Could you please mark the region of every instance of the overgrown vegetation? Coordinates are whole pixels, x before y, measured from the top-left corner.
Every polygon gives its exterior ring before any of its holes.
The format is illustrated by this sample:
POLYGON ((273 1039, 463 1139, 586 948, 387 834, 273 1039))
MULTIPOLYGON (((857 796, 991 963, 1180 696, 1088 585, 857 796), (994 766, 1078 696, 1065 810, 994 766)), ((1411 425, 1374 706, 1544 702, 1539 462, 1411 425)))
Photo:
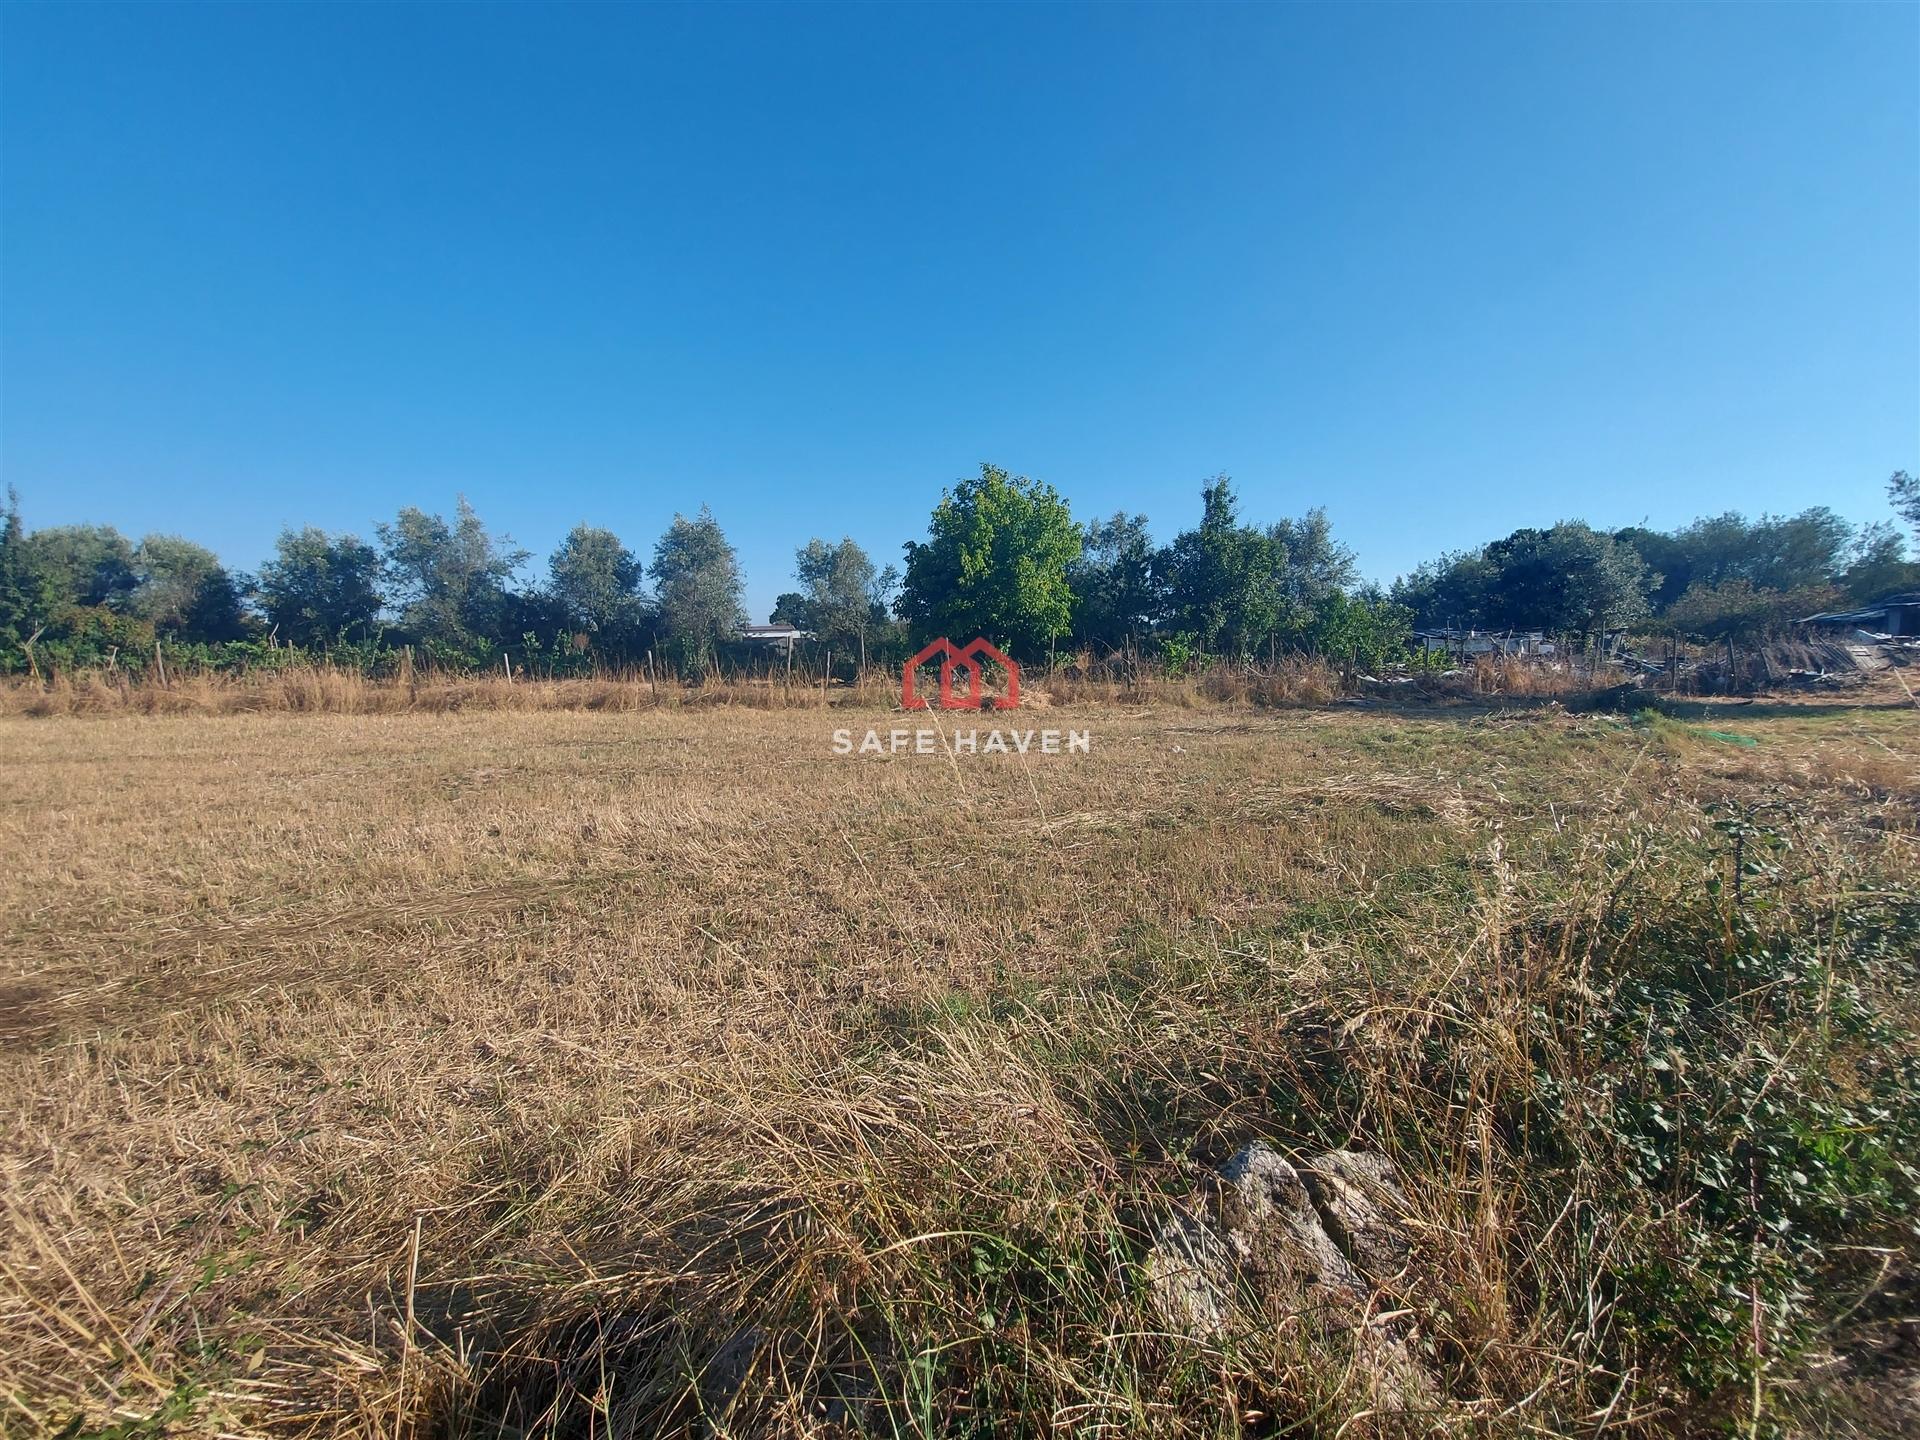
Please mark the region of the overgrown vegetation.
MULTIPOLYGON (((1246 521, 1226 475, 1204 485, 1199 524, 1156 546, 1145 516, 1121 513, 1081 525, 1053 487, 989 464, 942 495, 924 540, 905 545, 906 572, 876 565, 855 540, 811 540, 795 552, 798 590, 780 594, 770 619, 798 627, 849 668, 898 663, 935 635, 987 636, 1021 660, 1053 659, 1062 649, 1184 667, 1195 657, 1235 664, 1304 654, 1375 670, 1410 660, 1413 627, 1540 632, 1581 651, 1628 628, 1727 646, 1751 645, 1847 598, 1861 602, 1920 585, 1900 532, 1885 522, 1856 528, 1821 506, 1792 517, 1720 515, 1666 534, 1635 526, 1608 535, 1577 521, 1529 530, 1424 565, 1386 591, 1360 583, 1356 555, 1334 537, 1324 509, 1262 525, 1246 521)), ((646 564, 610 530, 581 523, 549 558, 544 584, 524 580, 529 553, 490 531, 462 497, 452 521, 410 506, 376 530, 378 545, 308 527, 284 530, 257 577, 229 570, 200 545, 160 534, 133 544, 110 526, 73 525, 26 532, 12 497, 0 523, 0 675, 200 668, 242 672, 318 663, 376 673, 416 665, 463 672, 517 668, 549 675, 617 672, 657 661, 695 677, 757 653, 739 640, 744 584, 735 552, 711 511, 675 518, 646 564)), ((1888 484, 1894 508, 1911 507, 1911 481, 1897 473, 1888 484)))

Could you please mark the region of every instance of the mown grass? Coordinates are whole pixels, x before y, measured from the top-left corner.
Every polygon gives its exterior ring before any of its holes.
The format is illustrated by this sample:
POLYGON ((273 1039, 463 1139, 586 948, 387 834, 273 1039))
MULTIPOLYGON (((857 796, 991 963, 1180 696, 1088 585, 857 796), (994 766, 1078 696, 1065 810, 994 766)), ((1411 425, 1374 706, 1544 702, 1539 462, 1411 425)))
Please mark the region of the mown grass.
POLYGON ((1759 741, 1730 746, 1677 721, 1514 713, 1146 712, 1064 706, 1030 722, 1093 727, 1092 757, 834 758, 828 735, 848 717, 757 710, 99 718, 0 722, 4 1022, 0 1372, 12 1429, 287 1434, 1482 1434, 1902 1434, 1920 1095, 1914 990, 1920 730, 1898 710, 1811 711, 1700 723, 1759 741), (1152 1231, 1206 1169, 1254 1137, 1299 1152, 1352 1143, 1392 1153, 1414 1199, 1416 1262, 1402 1294, 1441 1382, 1430 1414, 1375 1416, 1341 1355, 1285 1324, 1202 1344, 1169 1334, 1146 1300, 1138 1267, 1152 1231))

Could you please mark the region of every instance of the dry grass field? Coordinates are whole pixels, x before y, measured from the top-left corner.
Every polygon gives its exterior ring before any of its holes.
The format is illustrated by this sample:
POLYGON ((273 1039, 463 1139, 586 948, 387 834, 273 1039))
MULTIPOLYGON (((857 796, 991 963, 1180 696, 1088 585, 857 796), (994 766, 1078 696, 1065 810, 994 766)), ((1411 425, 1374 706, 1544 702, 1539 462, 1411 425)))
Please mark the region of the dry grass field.
POLYGON ((904 723, 883 711, 707 709, 0 718, 0 1425, 18 1434, 731 1435, 1896 1434, 1911 1421, 1914 1157, 1920 1130, 1914 951, 1920 928, 1920 715, 1884 702, 1856 709, 1759 705, 1673 720, 1514 710, 1031 709, 1000 722, 1092 729, 1091 755, 835 757, 831 730, 904 723), (1145 1299, 1139 1261, 1156 1225, 1208 1168, 1254 1137, 1287 1152, 1353 1143, 1393 1155, 1411 1196, 1416 1259, 1400 1295, 1440 1384, 1420 1414, 1373 1415, 1342 1357, 1284 1323, 1201 1342, 1169 1333, 1145 1299))

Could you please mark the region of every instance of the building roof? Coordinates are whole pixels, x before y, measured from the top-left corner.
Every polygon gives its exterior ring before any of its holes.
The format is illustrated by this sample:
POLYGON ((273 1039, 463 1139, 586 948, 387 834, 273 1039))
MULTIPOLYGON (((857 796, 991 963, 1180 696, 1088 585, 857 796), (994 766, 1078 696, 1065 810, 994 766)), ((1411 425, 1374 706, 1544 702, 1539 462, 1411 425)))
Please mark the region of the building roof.
POLYGON ((1910 592, 1890 596, 1858 609, 1840 612, 1824 612, 1800 619, 1799 624, 1863 625, 1877 619, 1884 619, 1891 610, 1920 605, 1920 592, 1910 592))
POLYGON ((812 638, 811 632, 789 624, 742 625, 737 632, 742 638, 753 640, 762 640, 807 639, 812 638))

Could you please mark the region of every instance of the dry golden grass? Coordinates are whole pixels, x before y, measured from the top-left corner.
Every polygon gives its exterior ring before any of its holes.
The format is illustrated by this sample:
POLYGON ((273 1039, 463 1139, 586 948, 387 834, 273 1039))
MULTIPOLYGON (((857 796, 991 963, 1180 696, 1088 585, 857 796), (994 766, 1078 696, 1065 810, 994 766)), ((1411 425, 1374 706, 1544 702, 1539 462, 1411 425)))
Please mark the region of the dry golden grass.
MULTIPOLYGON (((308 713, 0 720, 0 1097, 0 1388, 22 1433, 132 1421, 206 1434, 1115 1434, 1364 1433, 1355 1391, 1281 1335, 1222 1350, 1162 1335, 1142 1301, 1135 1262, 1165 1198, 1246 1139, 1391 1148, 1420 1208, 1421 1313, 1445 1380, 1441 1430, 1497 1434, 1685 1430, 1693 1413, 1652 1358, 1620 1370, 1621 1340, 1554 1210, 1599 1202, 1543 1178, 1533 1194, 1503 1106, 1530 1066, 1524 1016, 1582 979, 1567 937, 1612 911, 1628 882, 1676 905, 1716 868, 1699 805, 1728 797, 1788 802, 1808 883, 1828 897, 1915 879, 1920 727, 1899 710, 1760 713, 1714 722, 1761 739, 1741 749, 1688 722, 1635 727, 1597 716, 1081 708, 1071 696, 999 723, 1092 728, 1092 756, 834 757, 831 728, 903 724, 885 710, 651 706, 643 683, 561 710, 495 681, 486 697, 386 715, 369 695, 317 695, 308 713), (1454 1093, 1423 1092, 1442 1035, 1454 1093)), ((1766 1376, 1768 1414, 1794 1414, 1807 1376, 1788 1367, 1766 1376)))
MULTIPOLYGON (((12 677, 0 682, 0 714, 33 717, 131 714, 212 715, 283 712, 363 715, 488 709, 628 711, 680 706, 797 709, 832 707, 878 708, 892 704, 899 691, 899 673, 873 665, 853 682, 823 683, 820 673, 760 674, 715 671, 692 683, 645 671, 559 678, 407 670, 401 678, 379 678, 325 663, 251 672, 173 671, 162 684, 150 671, 90 670, 57 673, 50 679, 12 677)), ((1321 706, 1356 690, 1391 699, 1573 699, 1624 678, 1615 671, 1483 657, 1465 669, 1387 684, 1316 657, 1291 656, 1266 664, 1216 664, 1174 676, 1151 664, 1132 671, 1071 656, 1048 672, 1029 667, 1024 692, 1027 705, 1122 704, 1188 708, 1321 706)))

